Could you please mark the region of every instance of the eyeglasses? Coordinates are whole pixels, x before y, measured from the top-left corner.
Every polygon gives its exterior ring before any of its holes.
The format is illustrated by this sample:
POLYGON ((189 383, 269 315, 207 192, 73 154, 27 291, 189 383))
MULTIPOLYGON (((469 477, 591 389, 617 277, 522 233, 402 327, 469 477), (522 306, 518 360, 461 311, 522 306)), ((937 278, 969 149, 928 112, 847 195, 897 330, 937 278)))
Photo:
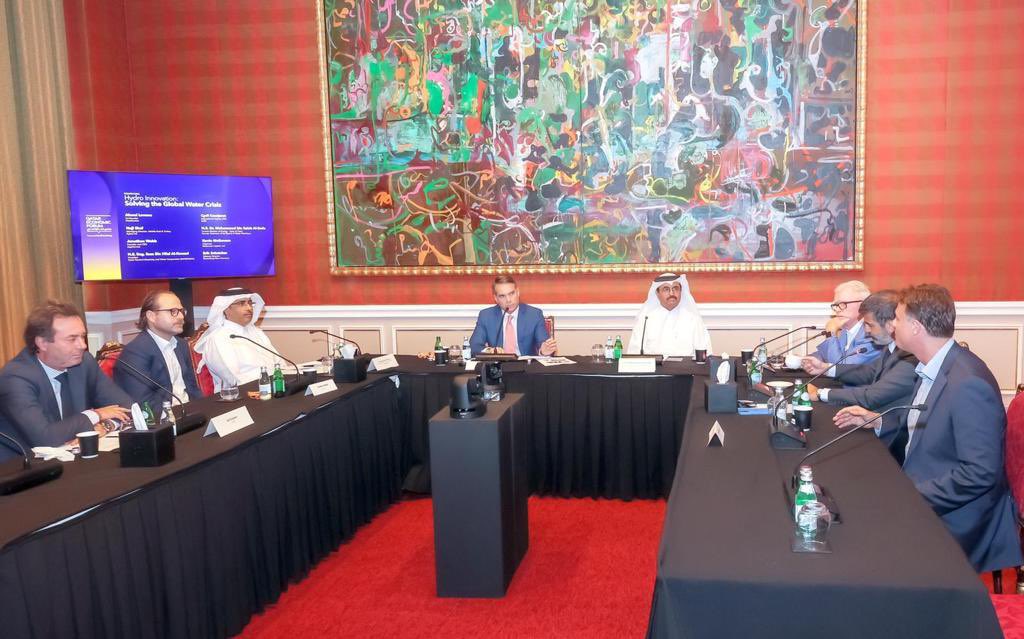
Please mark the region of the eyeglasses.
POLYGON ((153 312, 168 312, 171 318, 176 318, 180 316, 184 317, 188 314, 185 308, 170 308, 168 309, 152 309, 153 312))
POLYGON ((244 300, 239 300, 232 303, 231 306, 249 306, 251 307, 255 305, 251 299, 242 299, 244 300))
POLYGON ((846 309, 848 305, 860 303, 864 301, 862 298, 861 300, 843 301, 833 302, 830 306, 832 310, 836 312, 840 312, 846 309))

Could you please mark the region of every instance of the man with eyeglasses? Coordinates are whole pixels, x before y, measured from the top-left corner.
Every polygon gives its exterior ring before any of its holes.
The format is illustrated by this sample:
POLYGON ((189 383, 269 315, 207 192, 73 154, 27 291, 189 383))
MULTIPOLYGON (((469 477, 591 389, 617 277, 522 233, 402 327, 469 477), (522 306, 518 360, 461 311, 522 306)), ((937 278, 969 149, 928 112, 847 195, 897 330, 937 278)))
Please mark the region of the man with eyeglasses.
POLYGON ((123 362, 141 371, 165 387, 171 389, 181 401, 186 402, 203 396, 197 381, 188 344, 178 336, 184 331, 186 312, 179 298, 169 290, 151 291, 143 300, 137 325, 141 332, 125 346, 114 368, 114 381, 138 403, 147 402, 156 413, 165 401, 177 402, 163 390, 144 379, 123 362))
POLYGON ((271 371, 280 361, 274 355, 245 339, 233 339, 231 335, 239 335, 254 341, 275 352, 279 352, 267 336, 256 324, 265 306, 264 298, 249 289, 237 287, 221 291, 214 299, 207 317, 208 329, 195 344, 195 350, 203 356, 198 368, 208 367, 213 378, 215 390, 219 391, 223 386, 237 386, 259 379, 261 366, 271 371))
POLYGON ((862 282, 854 280, 841 283, 834 290, 834 300, 831 305, 833 315, 826 327, 832 335, 818 345, 814 354, 804 360, 804 366, 836 363, 848 353, 866 347, 866 353, 852 355, 841 361, 843 364, 852 365, 870 363, 883 352, 883 348, 874 343, 866 331, 860 312, 861 304, 871 293, 867 286, 862 282))

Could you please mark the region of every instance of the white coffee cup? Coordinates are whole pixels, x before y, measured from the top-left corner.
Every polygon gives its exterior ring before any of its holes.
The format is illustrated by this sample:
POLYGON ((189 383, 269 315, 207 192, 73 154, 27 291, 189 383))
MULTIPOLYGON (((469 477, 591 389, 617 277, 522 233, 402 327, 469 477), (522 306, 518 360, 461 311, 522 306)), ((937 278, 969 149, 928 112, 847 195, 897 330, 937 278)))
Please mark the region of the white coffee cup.
POLYGON ((802 358, 801 356, 789 354, 785 358, 785 366, 789 369, 794 370, 802 368, 802 358))

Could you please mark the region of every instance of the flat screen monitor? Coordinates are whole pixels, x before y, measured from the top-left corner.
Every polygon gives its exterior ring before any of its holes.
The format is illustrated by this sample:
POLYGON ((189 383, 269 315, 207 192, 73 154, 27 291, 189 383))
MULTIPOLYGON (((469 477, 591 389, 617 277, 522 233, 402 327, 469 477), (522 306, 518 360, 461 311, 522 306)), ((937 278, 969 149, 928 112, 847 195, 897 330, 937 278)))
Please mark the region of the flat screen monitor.
POLYGON ((190 175, 69 170, 68 180, 75 272, 78 281, 95 281, 266 276, 275 274, 271 180, 267 177, 190 175))

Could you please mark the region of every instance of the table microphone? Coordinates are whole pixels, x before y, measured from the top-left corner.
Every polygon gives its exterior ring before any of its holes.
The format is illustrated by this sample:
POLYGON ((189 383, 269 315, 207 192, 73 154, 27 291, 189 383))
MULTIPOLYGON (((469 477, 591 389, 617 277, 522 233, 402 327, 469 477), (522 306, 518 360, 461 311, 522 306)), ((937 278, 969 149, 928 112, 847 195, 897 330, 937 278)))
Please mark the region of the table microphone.
POLYGON ((640 347, 640 356, 644 355, 644 343, 645 339, 646 327, 648 319, 648 315, 644 315, 644 322, 642 330, 641 340, 640 347))
POLYGON ((352 340, 336 334, 331 333, 323 329, 310 329, 309 332, 310 334, 321 333, 334 338, 351 344, 356 347, 356 356, 360 355, 362 351, 360 347, 356 342, 352 340))
MULTIPOLYGON (((855 350, 849 352, 840 357, 837 361, 824 371, 802 383, 804 388, 812 382, 827 374, 828 371, 834 366, 836 366, 849 357, 858 354, 862 354, 868 351, 867 347, 863 346, 855 350)), ((786 399, 787 402, 791 401, 794 396, 800 391, 800 388, 796 388, 793 392, 788 395, 786 399)))
MULTIPOLYGON (((138 368, 121 358, 117 358, 117 362, 126 367, 135 374, 159 389, 165 392, 177 401, 182 411, 180 419, 176 419, 176 425, 174 429, 175 436, 181 435, 196 429, 206 424, 208 420, 207 415, 200 413, 189 414, 185 404, 180 397, 175 394, 172 389, 163 385, 138 368)), ((111 355, 108 353, 100 357, 98 361, 102 361, 106 359, 112 359, 111 355)))
POLYGON ((0 495, 5 495, 15 493, 57 478, 62 474, 63 470, 62 462, 55 460, 43 461, 33 465, 27 452, 20 442, 6 433, 0 432, 0 437, 13 444, 13 448, 21 454, 23 459, 22 469, 9 476, 0 477, 0 495))
POLYGON ((869 424, 878 420, 890 412, 898 410, 917 410, 923 412, 927 410, 927 404, 915 404, 911 405, 905 405, 895 406, 885 410, 858 427, 854 427, 804 455, 795 467, 791 480, 791 485, 795 487, 797 479, 797 475, 799 468, 808 458, 829 447, 853 433, 865 427, 869 424))
POLYGON ((243 339, 272 354, 291 364, 295 368, 296 374, 295 382, 291 387, 287 387, 285 395, 291 395, 300 392, 309 386, 310 381, 300 382, 301 373, 297 364, 293 361, 285 357, 271 348, 267 347, 252 339, 242 335, 234 334, 228 335, 232 339, 243 339))

